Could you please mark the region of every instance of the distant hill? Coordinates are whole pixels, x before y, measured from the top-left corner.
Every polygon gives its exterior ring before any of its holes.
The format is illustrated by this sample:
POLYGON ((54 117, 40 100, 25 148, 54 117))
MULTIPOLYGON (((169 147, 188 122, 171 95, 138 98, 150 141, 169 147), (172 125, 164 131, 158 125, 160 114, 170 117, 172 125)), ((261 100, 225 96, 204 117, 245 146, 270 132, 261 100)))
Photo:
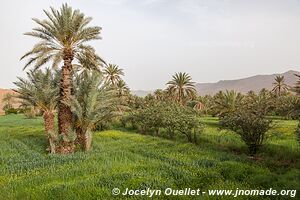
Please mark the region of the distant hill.
POLYGON ((221 91, 230 90, 234 90, 242 93, 246 93, 251 90, 257 92, 264 88, 269 89, 269 90, 273 88, 273 85, 275 76, 279 75, 283 75, 285 78, 285 83, 291 86, 292 86, 296 83, 297 79, 297 77, 293 74, 300 74, 300 72, 299 72, 291 70, 281 74, 263 75, 259 75, 253 76, 246 78, 234 80, 222 80, 216 83, 197 83, 196 85, 196 89, 199 95, 214 94, 221 90, 221 91))
POLYGON ((145 97, 147 95, 152 93, 154 91, 150 91, 138 90, 135 90, 131 91, 132 94, 140 97, 145 97))
MULTIPOLYGON (((242 93, 246 93, 251 90, 257 92, 264 88, 271 90, 273 88, 273 84, 275 76, 279 75, 283 75, 285 78, 285 83, 291 86, 292 86, 296 83, 297 79, 297 77, 293 74, 300 74, 300 72, 291 70, 281 74, 264 75, 260 75, 252 76, 247 78, 232 80, 222 80, 218 82, 214 83, 196 83, 196 89, 198 94, 201 95, 211 94, 212 95, 216 93, 221 90, 223 91, 228 90, 234 90, 238 91, 242 93)), ((133 94, 143 97, 150 93, 152 93, 152 91, 148 91, 139 90, 135 91, 132 91, 133 94)))

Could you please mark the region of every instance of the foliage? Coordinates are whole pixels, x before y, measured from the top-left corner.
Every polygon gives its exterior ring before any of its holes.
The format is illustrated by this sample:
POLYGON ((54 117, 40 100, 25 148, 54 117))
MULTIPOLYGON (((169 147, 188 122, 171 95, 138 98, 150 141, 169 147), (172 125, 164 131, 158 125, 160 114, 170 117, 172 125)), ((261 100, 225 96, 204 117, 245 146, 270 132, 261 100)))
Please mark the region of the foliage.
POLYGON ((113 90, 110 90, 107 84, 105 84, 102 76, 96 71, 85 71, 80 74, 77 74, 74 83, 74 97, 68 102, 65 103, 70 106, 75 116, 75 126, 79 143, 84 150, 89 150, 91 146, 91 132, 97 124, 102 122, 107 121, 113 117, 117 114, 117 106, 116 95, 113 90))
POLYGON ((10 107, 12 108, 7 108, 7 107, 3 110, 5 110, 5 115, 12 114, 17 114, 18 113, 18 109, 14 108, 10 107))
POLYGON ((289 89, 289 87, 286 83, 285 85, 285 81, 284 76, 281 76, 279 75, 275 77, 275 82, 273 83, 274 87, 273 87, 272 91, 275 92, 276 95, 279 96, 284 92, 288 91, 289 89))
MULTIPOLYGON (((37 114, 35 108, 38 108, 43 113, 45 130, 49 144, 49 145, 53 147, 51 137, 49 137, 49 132, 55 132, 54 123, 54 115, 57 106, 59 94, 58 82, 60 75, 57 71, 54 75, 49 68, 44 71, 40 70, 30 70, 27 74, 27 79, 22 78, 18 77, 18 81, 14 82, 17 87, 16 91, 18 94, 18 98, 22 100, 22 107, 25 107, 25 112, 24 112, 27 117, 33 117, 37 114)), ((51 148, 51 153, 56 153, 55 148, 51 148)))
POLYGON ((299 96, 300 96, 300 75, 296 74, 295 75, 298 79, 294 87, 292 88, 295 93, 299 96))
MULTIPOLYGON (((167 187, 174 188, 199 188, 203 191, 210 189, 253 189, 257 188, 264 189, 272 188, 277 190, 286 189, 294 190, 300 188, 300 148, 294 138, 294 130, 297 125, 295 121, 289 120, 278 120, 279 127, 273 127, 270 132, 271 136, 263 151, 259 153, 260 160, 249 159, 244 153, 244 145, 234 133, 217 130, 218 119, 210 117, 202 118, 207 130, 202 134, 198 145, 193 145, 186 143, 182 140, 173 141, 160 138, 136 134, 132 132, 111 130, 93 133, 93 151, 88 153, 78 152, 66 156, 46 154, 42 118, 32 119, 24 119, 24 115, 10 115, 0 118, 0 151, 1 163, 0 167, 1 179, 0 193, 2 199, 88 199, 112 199, 117 197, 112 196, 111 190, 116 187, 124 191, 125 188, 135 188, 146 189, 150 187, 163 190, 167 187)), ((267 197, 251 197, 247 199, 271 199, 267 197)), ((238 200, 247 198, 246 195, 234 198, 238 200)), ((204 200, 212 198, 203 194, 204 200)), ((162 200, 171 196, 161 196, 162 200)), ((298 193, 294 199, 298 199, 298 193)), ((131 198, 129 195, 123 198, 131 198)))
POLYGON ((235 111, 236 112, 229 113, 222 118, 220 122, 221 126, 222 126, 231 130, 232 130, 241 136, 241 139, 245 142, 248 147, 250 155, 252 156, 256 154, 260 147, 264 144, 266 137, 266 132, 270 129, 270 125, 271 121, 267 120, 262 113, 258 110, 248 110, 244 108, 242 108, 235 111))
MULTIPOLYGON (((86 16, 78 10, 74 10, 66 4, 63 4, 60 10, 57 10, 51 7, 50 11, 43 10, 47 17, 45 20, 40 20, 33 17, 33 21, 39 25, 30 32, 24 34, 39 39, 39 42, 28 52, 23 55, 20 59, 29 58, 29 59, 25 65, 24 69, 30 65, 33 65, 35 71, 49 62, 52 62, 52 68, 56 69, 63 61, 63 66, 61 67, 60 96, 58 106, 58 116, 59 134, 64 135, 68 134, 73 128, 73 115, 70 108, 64 103, 70 99, 72 95, 72 88, 73 72, 74 66, 78 66, 81 69, 90 69, 99 70, 99 66, 105 64, 104 60, 97 55, 94 48, 86 43, 92 40, 101 39, 100 36, 101 27, 89 26, 92 18, 86 16)), ((62 153, 70 153, 74 151, 67 143, 60 143, 62 153)))
POLYGON ((220 116, 221 117, 229 113, 235 112, 242 102, 243 98, 243 95, 232 90, 230 91, 226 90, 226 92, 221 91, 217 93, 214 97, 214 103, 212 107, 212 108, 214 115, 220 116))
POLYGON ((10 93, 6 93, 3 98, 2 101, 2 102, 4 106, 3 105, 3 110, 4 110, 6 114, 15 113, 17 113, 17 109, 14 108, 13 105, 15 102, 14 95, 10 93))
POLYGON ((89 27, 88 26, 92 19, 91 17, 87 17, 78 10, 74 10, 66 4, 63 4, 60 10, 56 10, 55 8, 51 7, 50 11, 43 10, 48 18, 43 21, 33 17, 33 21, 39 25, 30 32, 25 33, 25 35, 31 36, 40 40, 31 50, 24 55, 21 59, 31 56, 26 64, 24 68, 32 64, 36 70, 37 69, 52 60, 52 66, 55 70, 63 60, 68 59, 71 55, 71 61, 74 57, 84 68, 97 70, 99 63, 104 62, 100 57, 96 55, 93 47, 87 44, 88 41, 101 39, 100 34, 101 28, 96 26, 89 27))
POLYGON ((300 145, 300 120, 298 124, 298 125, 295 131, 297 139, 300 145))
POLYGON ((167 103, 154 100, 146 108, 140 109, 133 112, 128 116, 126 116, 127 121, 131 122, 133 126, 138 126, 143 134, 154 130, 157 137, 160 133, 160 130, 166 130, 170 138, 173 138, 176 132, 185 136, 186 136, 189 142, 196 143, 198 142, 197 137, 203 130, 203 126, 194 110, 180 105, 176 103, 167 103))
POLYGON ((37 107, 44 112, 49 111, 53 112, 56 108, 59 96, 59 90, 58 86, 59 76, 59 72, 53 73, 48 68, 44 71, 40 70, 30 70, 27 73, 27 79, 22 78, 18 76, 18 81, 14 82, 17 87, 18 88, 14 91, 18 93, 17 97, 23 101, 21 106, 26 107, 37 107))
POLYGON ((168 92, 172 95, 174 95, 175 101, 183 105, 185 104, 187 100, 192 99, 195 97, 196 93, 194 82, 192 82, 192 79, 190 75, 186 73, 179 72, 172 76, 172 80, 167 83, 167 84, 169 87, 167 88, 168 92))
POLYGON ((118 82, 122 80, 121 77, 121 76, 125 76, 124 75, 123 69, 119 68, 120 67, 114 64, 108 64, 104 69, 103 73, 105 78, 106 82, 112 85, 113 86, 117 85, 118 82))

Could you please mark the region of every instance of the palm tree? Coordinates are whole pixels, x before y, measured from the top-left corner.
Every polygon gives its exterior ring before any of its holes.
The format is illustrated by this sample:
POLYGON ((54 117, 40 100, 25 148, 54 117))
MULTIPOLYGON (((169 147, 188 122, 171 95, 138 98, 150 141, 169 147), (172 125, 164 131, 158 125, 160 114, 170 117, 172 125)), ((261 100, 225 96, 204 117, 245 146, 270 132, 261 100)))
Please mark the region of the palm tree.
POLYGON ((296 94, 300 96, 300 75, 296 74, 295 75, 297 78, 298 76, 298 82, 297 80, 295 87, 294 85, 293 91, 297 93, 296 94))
POLYGON ((120 98, 128 95, 130 90, 126 83, 122 79, 118 81, 116 85, 117 96, 120 98))
POLYGON ((153 94, 154 94, 156 100, 162 101, 164 98, 164 91, 161 89, 156 89, 153 94))
POLYGON ((283 91, 287 91, 289 89, 288 85, 284 83, 285 81, 284 76, 281 76, 279 75, 275 77, 275 82, 273 84, 274 86, 272 91, 276 93, 275 94, 279 96, 281 95, 283 91))
POLYGON ((240 93, 235 92, 237 91, 232 90, 230 91, 226 90, 226 92, 221 91, 217 93, 214 97, 214 104, 213 108, 217 113, 217 115, 221 117, 228 113, 230 113, 235 112, 237 108, 241 105, 243 99, 243 95, 240 93))
POLYGON ((93 71, 85 71, 80 74, 76 75, 74 82, 76 85, 74 92, 75 94, 67 103, 71 108, 75 116, 75 127, 77 135, 77 141, 86 152, 91 148, 92 137, 91 139, 91 132, 98 122, 105 120, 111 119, 116 114, 117 106, 117 99, 113 90, 112 90, 105 84, 102 76, 98 73, 93 73, 93 71))
POLYGON ((112 85, 113 86, 115 86, 118 82, 119 81, 121 80, 121 76, 125 76, 124 75, 123 69, 119 68, 120 67, 114 64, 108 64, 110 65, 106 66, 103 73, 104 73, 106 81, 112 85))
POLYGON ((183 105, 187 99, 191 99, 195 96, 196 92, 194 82, 190 81, 193 79, 186 73, 179 72, 172 76, 172 80, 167 83, 168 86, 169 84, 168 91, 172 94, 174 94, 177 102, 183 105))
POLYGON ((74 10, 66 4, 63 4, 61 9, 57 10, 51 7, 51 11, 44 10, 44 12, 49 19, 41 20, 34 18, 33 21, 37 23, 38 27, 34 28, 33 31, 25 33, 25 35, 31 36, 39 39, 40 41, 28 52, 20 59, 30 57, 28 61, 25 65, 24 69, 30 65, 34 65, 34 69, 38 69, 43 65, 51 61, 53 68, 57 68, 63 61, 63 65, 61 69, 60 94, 58 109, 59 134, 68 135, 73 126, 72 113, 70 107, 63 103, 70 99, 72 95, 71 93, 72 87, 73 61, 80 61, 82 65, 81 66, 88 69, 97 69, 100 64, 105 62, 100 57, 96 55, 94 48, 86 43, 92 40, 101 39, 100 35, 101 27, 90 27, 88 26, 92 19, 92 18, 86 16, 78 10, 74 10))
POLYGON ((55 113, 58 100, 59 96, 59 87, 58 89, 57 84, 59 77, 52 74, 51 69, 46 69, 46 71, 44 72, 40 70, 30 70, 27 74, 27 79, 25 79, 18 77, 18 81, 13 83, 18 87, 15 91, 18 93, 17 97, 22 100, 22 104, 29 106, 36 107, 43 112, 44 125, 46 134, 49 142, 50 148, 50 153, 55 153, 55 147, 51 137, 55 132, 55 113))

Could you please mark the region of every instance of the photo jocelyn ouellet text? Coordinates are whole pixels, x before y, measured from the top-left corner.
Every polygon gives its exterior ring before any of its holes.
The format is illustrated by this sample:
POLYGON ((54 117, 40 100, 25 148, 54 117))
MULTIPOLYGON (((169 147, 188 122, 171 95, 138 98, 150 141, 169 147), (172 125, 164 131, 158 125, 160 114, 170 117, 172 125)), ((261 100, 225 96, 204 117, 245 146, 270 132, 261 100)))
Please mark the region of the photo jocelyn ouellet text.
POLYGON ((126 188, 122 190, 118 188, 114 188, 111 193, 116 196, 116 195, 129 196, 149 196, 147 197, 160 196, 162 195, 167 196, 198 196, 202 195, 215 196, 231 196, 235 197, 240 196, 284 196, 295 197, 297 192, 297 190, 283 190, 277 191, 276 189, 270 188, 266 190, 254 189, 242 189, 236 188, 235 190, 215 189, 207 190, 205 191, 198 188, 196 189, 189 188, 179 189, 167 188, 163 190, 159 189, 153 189, 149 188, 141 190, 135 189, 126 188))

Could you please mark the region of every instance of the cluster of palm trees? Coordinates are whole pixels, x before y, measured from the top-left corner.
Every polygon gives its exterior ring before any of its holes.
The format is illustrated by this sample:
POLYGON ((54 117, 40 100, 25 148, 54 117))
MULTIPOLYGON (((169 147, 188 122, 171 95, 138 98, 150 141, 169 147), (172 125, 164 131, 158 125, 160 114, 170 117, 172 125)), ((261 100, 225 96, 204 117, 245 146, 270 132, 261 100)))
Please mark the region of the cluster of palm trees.
MULTIPOLYGON (((89 25, 93 18, 86 16, 78 10, 74 10, 65 3, 59 10, 51 7, 50 11, 43 10, 48 19, 42 20, 34 18, 32 19, 38 26, 31 31, 24 34, 38 39, 38 41, 31 50, 24 54, 20 59, 28 59, 25 65, 24 69, 33 65, 33 69, 28 72, 28 81, 21 78, 15 83, 18 87, 17 91, 21 99, 28 104, 38 107, 43 113, 47 135, 51 140, 54 130, 54 118, 57 109, 58 121, 58 138, 62 138, 56 145, 56 149, 52 148, 51 152, 70 153, 74 151, 73 133, 78 124, 84 123, 78 119, 85 114, 78 112, 80 106, 84 106, 84 102, 88 100, 95 103, 100 97, 99 84, 106 85, 110 84, 109 88, 117 88, 119 96, 124 95, 129 89, 126 84, 120 77, 125 74, 118 66, 114 65, 108 64, 98 55, 93 47, 87 43, 90 41, 101 39, 101 27, 89 25), (79 96, 76 103, 75 96, 79 91, 77 87, 81 87, 86 83, 78 81, 82 84, 76 86, 76 76, 81 73, 84 73, 86 82, 89 79, 96 80, 89 83, 96 88, 86 88, 85 95, 79 96), (39 69, 47 64, 51 63, 52 70, 48 69, 44 72, 39 69), (99 73, 96 78, 89 73, 99 73), (105 78, 107 83, 100 81, 105 78), (100 73, 105 66, 101 76, 100 73), (94 92, 98 94, 93 97, 94 92), (84 100, 81 98, 90 98, 84 100)), ((93 105, 93 111, 100 109, 97 105, 93 105)), ((89 130, 91 125, 84 125, 89 130)), ((86 112, 85 118, 90 118, 86 112)))

